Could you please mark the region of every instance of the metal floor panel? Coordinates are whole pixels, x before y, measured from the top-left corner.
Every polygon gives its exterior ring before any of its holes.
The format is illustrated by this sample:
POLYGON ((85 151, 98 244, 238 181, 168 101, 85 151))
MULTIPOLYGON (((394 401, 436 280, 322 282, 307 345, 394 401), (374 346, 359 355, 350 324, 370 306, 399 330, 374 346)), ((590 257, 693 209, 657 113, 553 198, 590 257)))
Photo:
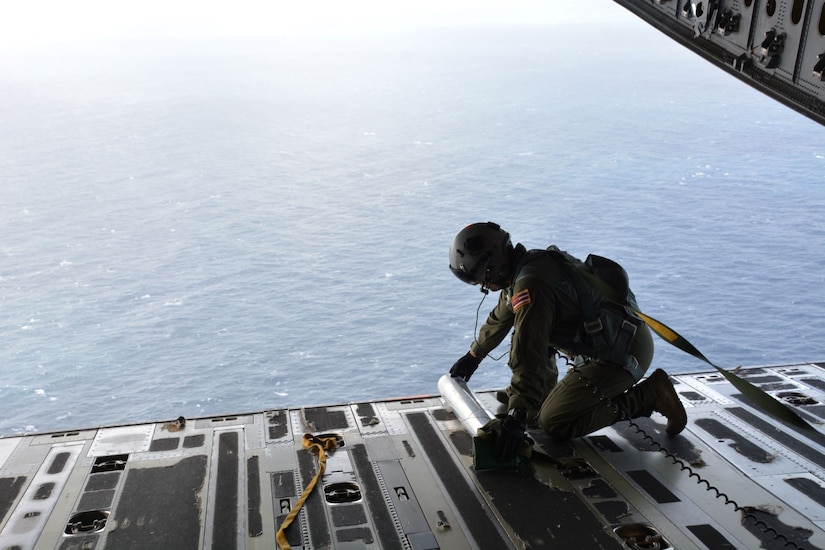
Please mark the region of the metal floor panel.
MULTIPOLYGON (((0 550, 57 549, 155 548, 160 535, 181 549, 274 548, 277 529, 317 472, 317 456, 301 445, 304 433, 336 435, 339 446, 328 456, 326 472, 286 533, 293 548, 389 549, 406 550, 567 547, 630 548, 825 548, 825 432, 818 412, 825 404, 825 369, 818 363, 740 369, 739 374, 803 414, 817 428, 813 434, 800 433, 755 410, 724 378, 711 371, 675 376, 676 388, 688 411, 688 427, 677 437, 665 436, 662 416, 622 422, 576 440, 559 444, 536 430, 534 458, 516 468, 474 472, 471 436, 437 396, 286 410, 273 409, 239 415, 0 438, 0 550)), ((494 392, 479 392, 479 399, 495 410, 494 392)))

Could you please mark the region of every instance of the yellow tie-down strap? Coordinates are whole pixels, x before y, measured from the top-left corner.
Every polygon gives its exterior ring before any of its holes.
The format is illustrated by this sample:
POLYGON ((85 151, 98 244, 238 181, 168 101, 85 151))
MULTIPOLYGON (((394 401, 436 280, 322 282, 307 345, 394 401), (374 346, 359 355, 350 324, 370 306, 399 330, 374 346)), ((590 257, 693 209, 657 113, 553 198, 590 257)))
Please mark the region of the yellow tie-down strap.
POLYGON ((291 546, 286 537, 285 531, 300 511, 306 500, 314 489, 318 481, 324 473, 326 465, 326 452, 333 450, 337 447, 337 440, 336 436, 318 437, 312 434, 304 434, 302 441, 304 448, 313 449, 317 450, 318 458, 318 470, 315 476, 306 487, 294 506, 282 523, 277 533, 276 538, 281 550, 290 550, 291 546))

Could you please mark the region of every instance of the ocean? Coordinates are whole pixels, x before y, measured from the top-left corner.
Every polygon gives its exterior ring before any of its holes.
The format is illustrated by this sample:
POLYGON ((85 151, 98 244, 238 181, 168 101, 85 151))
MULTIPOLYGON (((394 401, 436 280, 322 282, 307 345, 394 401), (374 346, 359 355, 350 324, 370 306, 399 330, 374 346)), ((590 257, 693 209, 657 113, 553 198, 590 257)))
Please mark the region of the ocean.
MULTIPOLYGON (((740 83, 629 16, 615 23, 593 25, 473 25, 359 36, 121 40, 0 54, 0 435, 437 393, 436 380, 467 350, 476 329, 496 301, 455 279, 447 268, 450 240, 468 222, 495 220, 530 249, 554 244, 581 258, 593 251, 624 264, 643 311, 672 326, 721 367, 825 360, 825 183, 825 129, 740 83)), ((654 365, 674 373, 705 369, 706 365, 657 339, 654 365)), ((484 361, 470 384, 477 389, 503 387, 509 378, 505 359, 484 361)))

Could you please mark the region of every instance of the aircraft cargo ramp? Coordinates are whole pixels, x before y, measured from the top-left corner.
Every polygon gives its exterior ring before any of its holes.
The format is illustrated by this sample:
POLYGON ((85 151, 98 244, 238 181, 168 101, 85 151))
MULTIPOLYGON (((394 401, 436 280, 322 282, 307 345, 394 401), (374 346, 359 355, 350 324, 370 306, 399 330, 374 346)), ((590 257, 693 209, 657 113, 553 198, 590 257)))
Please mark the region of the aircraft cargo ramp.
MULTIPOLYGON (((536 442, 534 456, 516 468, 473 470, 472 438, 438 396, 254 412, 243 414, 0 438, 0 550, 37 549, 82 550, 133 548, 208 549, 277 549, 276 532, 318 472, 318 455, 303 439, 334 438, 335 448, 326 453, 326 470, 284 534, 291 548, 474 549, 531 548, 825 548, 825 362, 739 369, 739 375, 787 404, 816 429, 800 432, 760 413, 715 371, 681 374, 672 378, 689 415, 688 428, 677 437, 665 436, 662 416, 625 421, 569 443, 553 443, 539 430, 530 431, 536 442)), ((479 399, 495 411, 498 406, 493 392, 479 392, 479 399)))

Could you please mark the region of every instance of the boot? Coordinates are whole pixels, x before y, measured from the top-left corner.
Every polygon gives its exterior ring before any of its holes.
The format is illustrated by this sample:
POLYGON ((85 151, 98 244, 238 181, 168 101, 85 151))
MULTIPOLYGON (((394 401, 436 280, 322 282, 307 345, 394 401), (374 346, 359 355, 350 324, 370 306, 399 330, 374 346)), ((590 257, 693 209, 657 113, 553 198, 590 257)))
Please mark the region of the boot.
POLYGON ((659 412, 667 418, 666 433, 671 436, 676 435, 684 429, 687 423, 687 417, 686 412, 667 374, 661 369, 657 369, 652 375, 647 378, 647 382, 655 397, 655 402, 653 410, 659 412))

